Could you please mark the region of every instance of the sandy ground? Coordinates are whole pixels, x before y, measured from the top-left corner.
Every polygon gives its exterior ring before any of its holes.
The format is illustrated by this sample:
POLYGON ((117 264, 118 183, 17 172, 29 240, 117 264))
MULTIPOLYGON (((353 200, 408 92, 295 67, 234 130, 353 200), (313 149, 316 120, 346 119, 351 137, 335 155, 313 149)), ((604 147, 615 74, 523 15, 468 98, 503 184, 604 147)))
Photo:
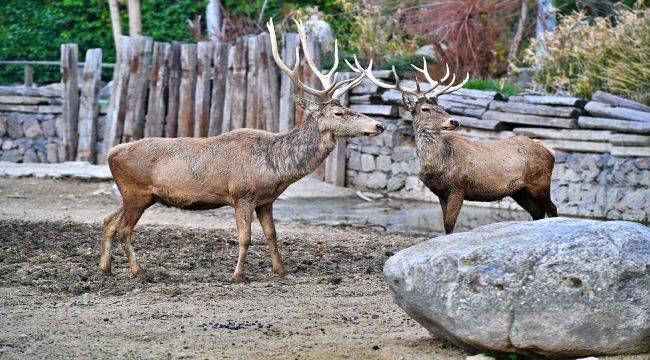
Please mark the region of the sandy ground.
MULTIPOLYGON (((229 280, 235 265, 237 250, 232 210, 189 212, 155 206, 147 211, 136 230, 135 249, 148 273, 137 279, 131 277, 120 246, 114 246, 113 275, 103 275, 97 267, 102 218, 116 208, 119 200, 111 192, 109 183, 89 183, 74 181, 0 178, 0 358, 66 358, 73 357, 172 358, 383 358, 464 359, 467 354, 443 341, 433 338, 394 304, 381 274, 383 263, 393 252, 426 239, 418 236, 373 231, 372 227, 320 226, 285 220, 277 224, 282 254, 291 276, 281 280, 272 273, 268 252, 258 224, 253 227, 254 236, 246 267, 249 284, 232 284, 229 280)), ((283 206, 290 209, 296 204, 286 201, 283 206)))

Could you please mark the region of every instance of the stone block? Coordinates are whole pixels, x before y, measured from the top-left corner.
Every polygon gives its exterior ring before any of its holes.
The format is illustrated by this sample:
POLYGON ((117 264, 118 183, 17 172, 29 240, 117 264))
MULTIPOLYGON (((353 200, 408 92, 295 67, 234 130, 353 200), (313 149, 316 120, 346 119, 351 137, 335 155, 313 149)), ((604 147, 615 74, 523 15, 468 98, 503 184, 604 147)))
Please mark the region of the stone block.
POLYGON ((46 150, 46 154, 47 162, 50 163, 57 163, 59 162, 58 157, 58 144, 55 142, 49 142, 45 144, 46 150))
POLYGON ((379 155, 376 160, 376 167, 377 169, 385 172, 389 172, 391 169, 392 161, 390 156, 386 155, 379 155))
POLYGON ((0 137, 4 136, 6 133, 6 115, 0 114, 0 137))
POLYGON ((408 146, 400 146, 393 149, 392 158, 395 161, 408 161, 414 159, 416 155, 416 151, 414 147, 408 146))
POLYGON ((26 137, 33 138, 43 136, 43 132, 40 125, 38 120, 35 118, 28 118, 23 121, 23 131, 26 137))
POLYGON ((42 121, 40 125, 44 135, 47 136, 51 137, 56 136, 56 133, 55 124, 54 120, 44 120, 46 121, 42 121))
POLYGON ((361 153, 353 150, 348 157, 347 162, 347 167, 348 169, 357 170, 361 170, 361 153))
POLYGON ((39 161, 35 150, 30 148, 31 149, 27 149, 23 155, 22 160, 23 163, 38 163, 39 161))
POLYGON ((7 118, 7 129, 6 131, 9 137, 16 139, 23 137, 24 135, 23 129, 22 125, 23 119, 18 113, 11 113, 7 118))
POLYGON ((22 160, 22 156, 19 150, 15 149, 13 150, 3 151, 2 156, 2 161, 15 162, 19 162, 22 160))
POLYGON ((387 191, 395 191, 399 190, 404 187, 405 182, 406 178, 406 175, 401 174, 399 175, 395 175, 388 178, 386 187, 387 191))
POLYGON ((361 155, 360 159, 361 167, 361 171, 368 172, 375 170, 375 161, 373 156, 365 153, 361 155))

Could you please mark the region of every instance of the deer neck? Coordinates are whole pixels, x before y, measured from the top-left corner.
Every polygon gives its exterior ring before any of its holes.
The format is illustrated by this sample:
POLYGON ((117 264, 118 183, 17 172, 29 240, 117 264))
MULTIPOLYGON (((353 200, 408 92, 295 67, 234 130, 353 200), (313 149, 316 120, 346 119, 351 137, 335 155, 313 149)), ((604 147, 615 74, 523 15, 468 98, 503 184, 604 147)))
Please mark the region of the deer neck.
POLYGON ((310 114, 304 121, 287 133, 279 136, 272 144, 267 161, 270 167, 284 180, 293 182, 313 172, 325 159, 335 147, 336 141, 332 133, 319 131, 318 122, 310 114))
POLYGON ((414 118, 413 122, 414 134, 416 145, 416 155, 420 164, 422 173, 437 173, 443 171, 443 167, 445 160, 448 156, 448 146, 443 139, 441 131, 428 128, 424 123, 414 118))

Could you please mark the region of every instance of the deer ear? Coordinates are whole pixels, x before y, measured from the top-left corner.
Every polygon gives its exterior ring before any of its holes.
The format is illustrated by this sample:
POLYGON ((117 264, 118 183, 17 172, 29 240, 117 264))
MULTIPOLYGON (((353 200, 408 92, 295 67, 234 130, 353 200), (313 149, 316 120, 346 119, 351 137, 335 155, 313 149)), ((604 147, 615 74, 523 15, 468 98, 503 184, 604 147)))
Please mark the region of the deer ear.
POLYGON ((322 104, 321 103, 306 99, 293 94, 291 97, 294 102, 302 108, 304 112, 308 114, 316 111, 320 109, 322 104))
POLYGON ((417 101, 418 100, 414 97, 413 96, 402 93, 402 97, 404 105, 405 106, 407 110, 411 111, 415 109, 417 101))

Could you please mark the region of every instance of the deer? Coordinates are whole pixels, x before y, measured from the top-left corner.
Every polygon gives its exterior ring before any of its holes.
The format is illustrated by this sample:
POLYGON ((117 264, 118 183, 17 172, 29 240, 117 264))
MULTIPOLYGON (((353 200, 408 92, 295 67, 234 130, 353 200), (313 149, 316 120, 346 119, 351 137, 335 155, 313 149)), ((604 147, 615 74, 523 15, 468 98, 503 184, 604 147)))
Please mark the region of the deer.
POLYGON ((449 78, 450 71, 447 63, 445 76, 438 81, 433 80, 429 73, 425 57, 421 68, 411 64, 414 69, 423 75, 429 85, 429 89, 422 89, 415 72, 415 88, 405 87, 401 82, 393 65, 394 85, 378 80, 372 73, 372 59, 366 69, 361 66, 355 56, 353 65, 346 60, 349 67, 358 73, 364 73, 370 81, 382 88, 402 92, 402 105, 411 115, 414 132, 417 158, 421 168, 419 178, 439 199, 444 221, 444 228, 446 235, 452 233, 464 200, 486 202, 497 201, 509 196, 532 216, 533 220, 557 216, 557 209, 550 197, 551 178, 555 160, 555 154, 553 150, 536 141, 524 136, 512 137, 500 140, 484 141, 470 141, 456 134, 442 132, 455 130, 461 124, 436 103, 440 95, 452 93, 463 87, 469 79, 469 73, 461 83, 454 85, 456 78, 455 73, 448 85, 437 88, 449 78))
POLYGON ((302 22, 296 22, 300 33, 302 49, 308 65, 321 82, 322 90, 304 84, 299 77, 300 55, 298 46, 295 52, 295 66, 289 70, 280 57, 272 19, 266 24, 271 37, 272 56, 279 67, 299 89, 313 96, 313 100, 292 95, 294 102, 303 109, 304 120, 288 132, 281 134, 246 128, 235 130, 212 137, 196 138, 147 138, 115 146, 108 152, 108 164, 122 198, 122 206, 103 220, 103 236, 100 247, 100 269, 107 274, 111 272, 111 243, 119 237, 133 277, 144 273, 131 244, 133 229, 145 210, 155 203, 188 210, 205 210, 229 206, 234 208, 239 248, 237 264, 232 278, 235 283, 245 281, 244 265, 251 238, 251 225, 255 211, 271 254, 272 270, 280 276, 288 274, 279 252, 272 210, 274 201, 293 183, 314 171, 335 148, 336 139, 360 136, 377 136, 383 132, 384 126, 371 118, 341 105, 338 99, 349 90, 363 81, 365 74, 337 82, 338 49, 335 43, 334 64, 328 73, 319 71, 308 52, 306 37, 302 22))

